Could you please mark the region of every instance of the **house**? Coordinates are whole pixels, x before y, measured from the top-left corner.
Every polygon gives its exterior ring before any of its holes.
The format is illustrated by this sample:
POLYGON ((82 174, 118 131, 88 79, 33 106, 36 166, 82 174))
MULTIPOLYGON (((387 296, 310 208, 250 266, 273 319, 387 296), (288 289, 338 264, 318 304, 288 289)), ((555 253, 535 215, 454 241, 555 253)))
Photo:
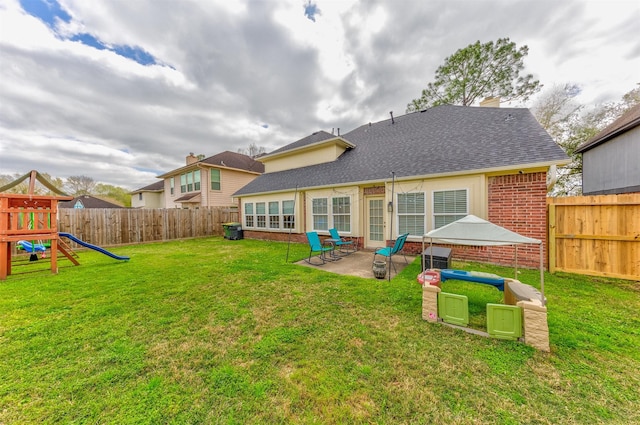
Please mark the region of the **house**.
POLYGON ((89 195, 81 195, 73 198, 72 200, 60 202, 58 204, 58 208, 73 208, 77 209, 92 208, 126 208, 122 205, 120 205, 89 195))
POLYGON ((164 182, 164 197, 163 204, 165 208, 192 208, 214 206, 237 206, 237 202, 232 197, 233 193, 249 183, 264 172, 264 165, 247 155, 225 151, 207 158, 197 157, 191 152, 186 158, 186 165, 159 176, 164 182))
POLYGON ((131 204, 132 208, 164 208, 164 181, 159 181, 130 192, 131 198, 131 204))
MULTIPOLYGON (((526 108, 472 107, 443 105, 374 123, 365 124, 343 135, 320 131, 258 158, 265 166, 265 173, 235 192, 241 203, 244 237, 306 242, 305 231, 316 231, 321 235, 328 235, 328 229, 335 227, 341 235, 356 238, 360 247, 371 249, 383 246, 400 234, 410 233, 406 248, 416 253, 421 249, 422 235, 471 213, 528 237, 546 240, 546 177, 550 166, 566 164, 569 159, 526 108)), ((483 247, 454 252, 457 258, 510 263, 514 252, 495 247, 483 247)), ((535 266, 540 262, 538 249, 518 254, 520 263, 535 266)))
POLYGON ((640 192, 640 140, 640 104, 629 110, 607 127, 576 149, 575 153, 581 153, 583 161, 582 182, 583 195, 618 194, 640 192))

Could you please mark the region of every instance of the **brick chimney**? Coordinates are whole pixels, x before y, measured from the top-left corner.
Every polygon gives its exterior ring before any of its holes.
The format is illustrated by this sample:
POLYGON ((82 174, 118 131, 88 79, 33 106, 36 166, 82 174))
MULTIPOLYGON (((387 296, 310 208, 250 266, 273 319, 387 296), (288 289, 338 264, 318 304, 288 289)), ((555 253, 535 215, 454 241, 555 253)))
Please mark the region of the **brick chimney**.
POLYGON ((494 97, 488 97, 481 101, 479 105, 481 107, 495 107, 499 108, 500 106, 500 98, 501 97, 498 96, 494 97))
POLYGON ((186 165, 188 165, 198 162, 198 158, 195 156, 193 152, 190 152, 188 156, 186 156, 186 165))

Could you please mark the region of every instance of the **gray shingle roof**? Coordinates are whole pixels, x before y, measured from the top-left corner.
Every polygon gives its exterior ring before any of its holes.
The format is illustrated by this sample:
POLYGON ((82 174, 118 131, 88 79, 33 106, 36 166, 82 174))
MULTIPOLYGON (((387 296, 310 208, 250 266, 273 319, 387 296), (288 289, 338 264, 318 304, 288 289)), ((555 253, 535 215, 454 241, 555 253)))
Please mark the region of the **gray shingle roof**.
MULTIPOLYGON (((236 192, 235 196, 294 189, 297 183, 299 188, 317 187, 346 184, 354 182, 381 181, 389 179, 393 170, 397 177, 422 176, 436 174, 525 165, 529 164, 567 161, 567 156, 535 119, 527 108, 493 108, 444 105, 394 118, 394 124, 390 119, 371 124, 366 124, 341 136, 356 146, 342 154, 336 161, 295 169, 263 174, 236 192)), ((296 145, 299 141, 279 150, 296 145)))

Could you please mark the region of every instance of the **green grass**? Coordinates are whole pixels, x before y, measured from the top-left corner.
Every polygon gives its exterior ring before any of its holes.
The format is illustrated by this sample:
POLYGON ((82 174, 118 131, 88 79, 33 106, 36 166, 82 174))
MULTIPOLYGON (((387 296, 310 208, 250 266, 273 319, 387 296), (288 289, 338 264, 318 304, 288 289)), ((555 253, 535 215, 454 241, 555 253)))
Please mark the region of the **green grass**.
MULTIPOLYGON (((484 338, 421 320, 421 289, 415 279, 420 267, 418 259, 390 282, 335 275, 321 270, 285 263, 286 243, 211 238, 113 248, 114 252, 132 257, 130 262, 119 262, 92 251, 80 252, 80 267, 61 259, 59 275, 51 275, 44 261, 14 266, 14 274, 0 284, 0 423, 237 424, 291 423, 464 424, 468 423, 539 424, 640 423, 640 320, 640 284, 629 282, 565 274, 545 275, 552 353, 543 353, 521 343, 484 338)), ((501 293, 484 285, 447 282, 447 290, 469 296, 472 327, 483 329, 485 303, 500 301, 501 293)), ((455 264, 459 267, 511 276, 514 269, 475 264, 455 264)), ((302 258, 308 252, 306 245, 291 245, 290 260, 302 258)), ((523 270, 519 280, 537 285, 538 271, 523 270)))

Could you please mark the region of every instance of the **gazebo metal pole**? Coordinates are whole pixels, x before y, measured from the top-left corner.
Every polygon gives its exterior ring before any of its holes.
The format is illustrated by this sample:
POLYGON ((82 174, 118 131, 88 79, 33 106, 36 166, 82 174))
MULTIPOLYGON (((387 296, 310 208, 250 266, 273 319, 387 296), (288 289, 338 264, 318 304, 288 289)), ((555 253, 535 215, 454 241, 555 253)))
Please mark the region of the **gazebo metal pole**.
MULTIPOLYGON (((293 207, 294 223, 295 223, 296 202, 297 198, 298 186, 298 184, 296 184, 294 195, 293 203, 293 207)), ((292 228, 290 227, 289 229, 288 240, 286 258, 285 263, 288 263, 289 251, 290 250, 291 236, 292 228)))
POLYGON ((518 244, 514 245, 515 251, 515 275, 514 279, 517 280, 518 280, 518 244))
MULTIPOLYGON (((391 220, 390 229, 390 240, 393 240, 393 229, 394 213, 393 209, 394 201, 394 193, 395 177, 395 173, 396 172, 392 171, 392 188, 391 201, 390 222, 391 220)), ((391 251, 393 247, 390 248, 388 259, 389 263, 387 267, 388 269, 388 282, 390 282, 391 274, 391 268, 392 258, 391 251)))

